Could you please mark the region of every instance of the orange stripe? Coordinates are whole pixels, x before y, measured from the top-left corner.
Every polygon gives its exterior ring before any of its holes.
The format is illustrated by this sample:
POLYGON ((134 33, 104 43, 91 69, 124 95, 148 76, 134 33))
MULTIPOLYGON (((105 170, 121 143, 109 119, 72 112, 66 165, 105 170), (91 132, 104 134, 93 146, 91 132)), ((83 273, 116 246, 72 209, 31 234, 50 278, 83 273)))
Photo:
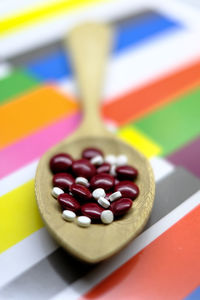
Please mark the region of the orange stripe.
POLYGON ((117 98, 113 99, 113 101, 105 105, 103 109, 106 118, 111 119, 118 123, 119 125, 123 125, 148 113, 158 107, 167 103, 171 101, 176 97, 182 94, 186 91, 200 84, 200 60, 191 65, 180 70, 175 73, 171 73, 167 76, 148 85, 143 87, 136 90, 135 89, 124 95, 117 98))
POLYGON ((77 104, 70 99, 65 96, 61 94, 52 86, 43 86, 28 93, 0 107, 0 126, 1 130, 0 135, 0 147, 6 146, 21 138, 34 132, 40 128, 45 126, 64 116, 69 115, 77 109, 77 104))
POLYGON ((145 299, 150 300, 161 299, 165 300, 182 299, 192 290, 200 284, 200 261, 199 257, 200 249, 200 205, 193 210, 178 222, 131 259, 84 296, 81 298, 82 300, 95 299, 111 300, 132 299, 145 299))

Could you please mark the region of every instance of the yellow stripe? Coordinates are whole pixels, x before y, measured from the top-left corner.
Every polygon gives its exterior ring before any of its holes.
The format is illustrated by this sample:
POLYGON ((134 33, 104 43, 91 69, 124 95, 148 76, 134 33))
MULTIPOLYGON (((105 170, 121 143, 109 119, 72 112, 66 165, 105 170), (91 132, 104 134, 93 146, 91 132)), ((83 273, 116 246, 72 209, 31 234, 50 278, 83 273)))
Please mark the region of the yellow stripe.
POLYGON ((57 0, 57 1, 48 5, 44 6, 37 7, 33 9, 24 11, 23 13, 19 13, 5 18, 0 21, 0 33, 2 34, 6 34, 7 32, 22 28, 40 21, 43 21, 49 18, 51 18, 59 15, 68 13, 69 12, 74 9, 82 7, 89 4, 93 4, 97 2, 102 2, 107 0, 57 0))
POLYGON ((146 156, 149 158, 157 155, 161 152, 161 148, 160 147, 137 130, 135 128, 129 127, 128 126, 120 129, 118 132, 119 137, 123 139, 123 140, 131 145, 141 152, 146 156))
POLYGON ((0 253, 11 247, 42 227, 44 226, 41 219, 36 203, 34 191, 34 181, 32 180, 16 189, 1 197, 0 204, 0 253))

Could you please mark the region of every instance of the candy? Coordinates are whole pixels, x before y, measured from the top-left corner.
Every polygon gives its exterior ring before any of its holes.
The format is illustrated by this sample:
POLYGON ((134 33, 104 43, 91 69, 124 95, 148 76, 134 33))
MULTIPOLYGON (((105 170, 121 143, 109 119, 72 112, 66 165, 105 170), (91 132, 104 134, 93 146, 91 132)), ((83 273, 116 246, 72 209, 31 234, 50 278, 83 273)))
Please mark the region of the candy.
POLYGON ((114 185, 114 177, 108 174, 104 173, 99 173, 101 174, 98 174, 92 177, 90 181, 91 187, 93 189, 99 188, 103 188, 106 191, 111 189, 114 185))
POLYGON ((110 202, 105 198, 104 197, 100 197, 97 202, 98 202, 98 204, 105 208, 108 208, 110 206, 110 202))
POLYGON ((133 180, 137 177, 138 173, 137 169, 136 169, 131 166, 126 165, 124 166, 120 166, 116 168, 117 178, 120 180, 133 180))
POLYGON ((103 164, 104 161, 102 156, 100 155, 96 155, 98 156, 94 156, 90 161, 93 165, 99 166, 99 165, 103 164))
POLYGON ((74 196, 78 198, 81 202, 83 202, 91 200, 92 196, 92 194, 89 189, 82 185, 74 183, 71 187, 70 191, 71 191, 74 196))
POLYGON ((65 192, 64 191, 58 187, 54 187, 52 190, 52 196, 56 198, 61 194, 65 192))
POLYGON ((118 200, 112 203, 111 202, 110 208, 113 212, 115 216, 119 216, 123 215, 128 212, 128 210, 132 207, 133 201, 129 198, 122 198, 118 200))
POLYGON ((90 219, 95 221, 99 221, 100 219, 101 214, 104 209, 96 203, 90 202, 92 203, 87 203, 81 206, 81 213, 86 216, 90 218, 90 219))
POLYGON ((53 176, 53 185, 54 187, 58 187, 65 191, 65 192, 69 191, 69 190, 71 186, 75 181, 72 175, 67 173, 58 173, 53 176))
POLYGON ((60 153, 52 157, 50 161, 50 168, 53 173, 60 173, 68 171, 71 168, 73 160, 71 156, 68 154, 64 153, 60 153))
POLYGON ((92 193, 92 196, 97 200, 101 197, 105 197, 106 193, 105 193, 104 189, 100 188, 95 189, 92 193))
POLYGON ((102 223, 107 224, 109 224, 113 222, 114 218, 113 212, 110 210, 104 210, 101 214, 101 219, 102 223))
POLYGON ((62 209, 67 210, 68 210, 72 211, 76 213, 80 210, 80 205, 78 201, 72 196, 66 193, 65 193, 58 195, 58 202, 62 208, 62 209))
POLYGON ((78 177, 75 179, 75 183, 80 184, 86 187, 90 186, 89 185, 89 183, 87 179, 83 177, 78 177))
POLYGON ((77 224, 82 227, 89 227, 91 223, 91 219, 89 217, 85 216, 79 216, 77 219, 77 224))
POLYGON ((88 149, 84 149, 82 153, 82 158, 88 159, 89 160, 98 155, 101 155, 102 157, 104 156, 102 151, 100 149, 94 148, 86 148, 88 149))
POLYGON ((83 177, 89 179, 93 176, 95 175, 96 171, 95 167, 87 160, 85 159, 81 159, 73 162, 72 166, 72 170, 75 175, 79 177, 83 177))
POLYGON ((109 173, 110 169, 110 164, 108 163, 104 163, 96 169, 97 174, 102 173, 109 173))
POLYGON ((109 196, 109 200, 112 202, 122 197, 122 195, 120 191, 118 191, 113 193, 109 196))
POLYGON ((114 191, 115 189, 115 193, 116 191, 120 191, 122 195, 123 198, 129 198, 134 200, 138 195, 139 193, 139 189, 137 185, 130 181, 121 181, 120 183, 116 185, 114 191))
POLYGON ((117 155, 116 161, 116 165, 119 166, 126 165, 128 160, 126 155, 122 154, 118 156, 117 155))
POLYGON ((74 221, 75 217, 76 219, 76 214, 72 211, 68 210, 64 210, 62 213, 62 215, 63 219, 70 222, 74 221))
POLYGON ((50 161, 50 168, 53 174, 53 188, 51 192, 53 197, 57 198, 59 204, 63 210, 62 215, 63 219, 70 222, 76 218, 76 215, 79 215, 76 220, 77 225, 84 227, 90 226, 91 222, 95 223, 100 221, 104 224, 109 224, 113 222, 114 216, 118 218, 128 212, 132 206, 133 200, 139 195, 139 189, 137 185, 132 182, 138 175, 138 171, 134 167, 127 165, 127 156, 123 154, 117 156, 113 154, 109 154, 104 157, 102 150, 95 148, 87 148, 82 151, 82 159, 74 160, 68 153, 61 153, 53 156, 50 161))
POLYGON ((105 157, 105 162, 107 162, 112 165, 112 164, 116 164, 116 156, 111 154, 107 155, 105 157))

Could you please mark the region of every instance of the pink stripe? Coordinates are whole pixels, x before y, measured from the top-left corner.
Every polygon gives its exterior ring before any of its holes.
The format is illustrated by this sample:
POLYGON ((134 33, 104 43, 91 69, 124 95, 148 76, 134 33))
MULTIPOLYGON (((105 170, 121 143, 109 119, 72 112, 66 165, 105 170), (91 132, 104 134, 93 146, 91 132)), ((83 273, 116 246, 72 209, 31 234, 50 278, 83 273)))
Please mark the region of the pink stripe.
POLYGON ((75 115, 68 117, 57 122, 45 128, 40 130, 32 135, 27 137, 12 145, 7 147, 0 151, 0 178, 1 178, 31 162, 33 160, 40 157, 47 149, 54 145, 74 131, 77 127, 80 122, 80 114, 75 114, 75 115))

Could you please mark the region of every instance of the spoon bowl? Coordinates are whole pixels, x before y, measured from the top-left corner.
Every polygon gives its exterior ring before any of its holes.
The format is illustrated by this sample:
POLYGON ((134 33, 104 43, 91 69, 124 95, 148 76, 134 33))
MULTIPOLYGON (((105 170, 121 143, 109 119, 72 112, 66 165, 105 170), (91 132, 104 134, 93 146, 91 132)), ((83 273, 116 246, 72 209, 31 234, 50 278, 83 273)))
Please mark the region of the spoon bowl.
POLYGON ((40 212, 46 226, 52 235, 61 246, 73 255, 82 260, 89 263, 97 263, 113 255, 125 246, 128 242, 136 237, 143 229, 150 215, 153 204, 155 190, 155 186, 153 174, 151 167, 147 159, 135 149, 122 141, 116 138, 115 135, 107 131, 101 121, 98 105, 100 89, 100 81, 107 52, 108 52, 110 39, 110 30, 106 25, 96 24, 85 24, 74 29, 69 37, 68 46, 72 54, 81 92, 85 116, 81 127, 71 136, 49 150, 40 160, 36 173, 35 184, 36 198, 40 212), (140 190, 139 196, 134 200, 133 205, 129 212, 120 219, 108 225, 100 224, 93 224, 87 228, 80 227, 75 223, 66 222, 61 216, 61 210, 59 205, 51 194, 52 186, 52 174, 49 167, 49 162, 52 156, 56 154, 65 152, 70 154, 75 159, 80 159, 82 150, 89 147, 93 147, 101 149, 105 155, 110 154, 118 155, 125 154, 128 159, 128 164, 133 166, 138 169, 139 175, 135 182, 138 186, 140 190), (82 45, 81 54, 78 45, 82 45), (88 58, 90 62, 88 69, 88 58))

